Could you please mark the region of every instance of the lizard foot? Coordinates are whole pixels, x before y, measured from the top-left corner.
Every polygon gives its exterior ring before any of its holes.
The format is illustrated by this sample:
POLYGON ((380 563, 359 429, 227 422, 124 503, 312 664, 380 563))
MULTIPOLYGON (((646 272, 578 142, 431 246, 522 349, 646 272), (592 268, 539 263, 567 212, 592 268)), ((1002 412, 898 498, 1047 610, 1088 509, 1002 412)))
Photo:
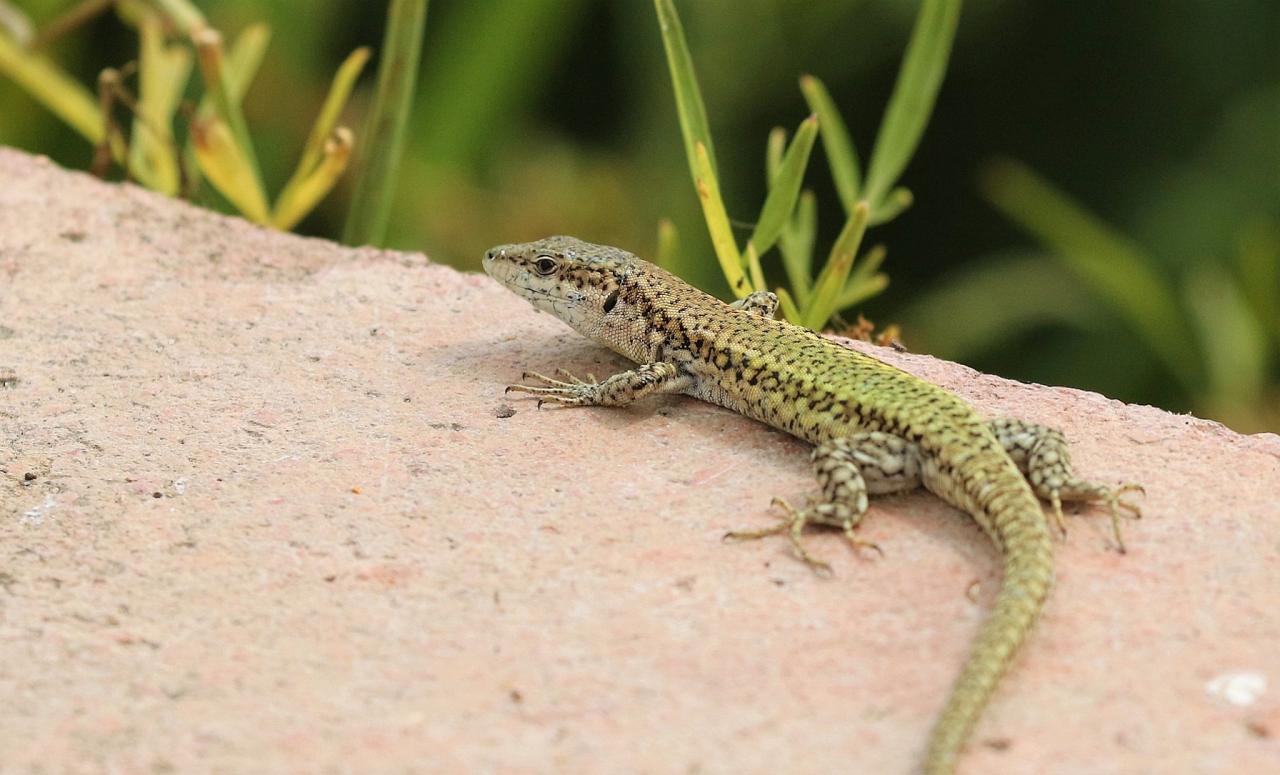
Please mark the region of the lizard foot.
POLYGON ((587 373, 587 380, 580 379, 567 370, 557 369, 557 375, 563 377, 563 381, 535 372, 524 372, 520 379, 541 381, 542 386, 535 386, 520 384, 507 386, 504 393, 519 392, 532 394, 538 399, 537 408, 548 402, 570 406, 592 405, 598 389, 598 384, 593 374, 587 373))
POLYGON ((877 544, 858 538, 855 533, 856 522, 852 520, 842 520, 834 525, 819 504, 817 506, 811 496, 802 508, 796 509, 783 499, 774 497, 770 506, 780 508, 785 514, 773 527, 748 531, 733 531, 725 534, 724 539, 730 541, 754 540, 775 535, 786 534, 797 557, 819 575, 826 577, 833 574, 830 564, 812 557, 801 541, 804 527, 811 522, 841 527, 845 537, 856 550, 873 550, 883 556, 883 552, 877 544))
POLYGON ((1136 492, 1145 495, 1145 490, 1140 484, 1128 482, 1112 487, 1075 480, 1067 483, 1061 488, 1051 488, 1048 494, 1055 523, 1062 535, 1066 536, 1066 525, 1062 510, 1063 501, 1073 502, 1096 503, 1106 506, 1109 512, 1117 550, 1121 554, 1125 554, 1126 550, 1121 531, 1120 522, 1121 516, 1131 519, 1141 519, 1141 511, 1138 506, 1122 498, 1125 493, 1136 492))

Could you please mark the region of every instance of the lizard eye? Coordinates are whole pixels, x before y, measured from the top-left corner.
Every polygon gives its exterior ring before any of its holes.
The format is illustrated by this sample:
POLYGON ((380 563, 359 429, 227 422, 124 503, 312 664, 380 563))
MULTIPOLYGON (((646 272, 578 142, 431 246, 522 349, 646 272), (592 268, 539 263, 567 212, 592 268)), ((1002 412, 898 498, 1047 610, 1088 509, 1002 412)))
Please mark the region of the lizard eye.
POLYGON ((547 256, 543 256, 538 258, 534 265, 535 270, 541 275, 545 276, 553 273, 557 267, 557 262, 552 258, 547 256))

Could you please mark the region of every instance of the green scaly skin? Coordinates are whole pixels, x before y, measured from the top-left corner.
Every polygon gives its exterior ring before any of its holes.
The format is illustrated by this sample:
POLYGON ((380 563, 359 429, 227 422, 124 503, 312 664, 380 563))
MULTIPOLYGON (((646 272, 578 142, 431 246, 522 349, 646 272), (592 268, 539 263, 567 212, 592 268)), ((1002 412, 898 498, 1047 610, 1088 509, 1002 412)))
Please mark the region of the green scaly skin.
POLYGON ((1051 531, 1036 495, 1049 499, 1061 525, 1061 501, 1101 501, 1110 506, 1119 546, 1117 508, 1138 512, 1116 496, 1136 485, 1108 488, 1075 479, 1061 433, 1012 419, 987 423, 959 397, 903 371, 796 326, 772 319, 776 301, 771 294, 755 294, 735 305, 724 304, 665 271, 622 250, 556 236, 531 244, 497 246, 485 255, 485 271, 530 303, 641 365, 600 382, 527 375, 543 384, 508 387, 563 405, 621 406, 654 393, 684 393, 715 403, 819 445, 813 455, 823 496, 798 511, 782 503, 789 516, 777 528, 729 535, 746 539, 788 532, 800 557, 820 571, 828 566, 810 557, 798 540, 806 522, 840 527, 856 546, 874 546, 853 536, 866 508, 866 495, 902 490, 921 484, 946 502, 968 513, 992 540, 1003 558, 1003 585, 933 731, 922 766, 925 773, 949 773, 995 687, 1038 617, 1053 581, 1051 531))

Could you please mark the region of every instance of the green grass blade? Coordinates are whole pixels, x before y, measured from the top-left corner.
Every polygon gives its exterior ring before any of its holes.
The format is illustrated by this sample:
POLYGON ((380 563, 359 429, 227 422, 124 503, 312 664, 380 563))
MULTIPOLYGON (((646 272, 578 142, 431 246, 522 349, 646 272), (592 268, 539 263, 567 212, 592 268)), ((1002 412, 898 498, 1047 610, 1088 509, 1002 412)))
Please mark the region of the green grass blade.
POLYGON ((670 271, 675 264, 678 257, 679 244, 677 227, 669 218, 662 218, 658 225, 658 240, 654 263, 661 267, 670 271))
POLYGON ((743 272, 743 264, 721 196, 717 180, 706 148, 700 142, 695 144, 694 165, 694 181, 716 255, 725 278, 736 298, 743 298, 754 290, 743 272))
POLYGON ((1270 331, 1276 345, 1280 346, 1280 265, 1280 223, 1260 221, 1247 226, 1240 238, 1235 261, 1241 290, 1252 306, 1254 313, 1270 331))
POLYGON ((1140 247, 1115 231, 1028 168, 1014 161, 991 164, 980 180, 984 195, 996 208, 1051 249, 1053 255, 1095 291, 1122 318, 1126 320, 1157 357, 1192 391, 1203 377, 1191 333, 1180 311, 1171 288, 1163 281, 1152 260, 1140 247))
POLYGON ((884 207, 883 199, 902 173, 914 152, 927 124, 943 80, 960 13, 961 0, 924 0, 907 47, 895 86, 873 148, 862 198, 871 203, 874 212, 884 207))
POLYGON ((873 212, 868 225, 874 226, 887 222, 895 218, 913 204, 914 197, 910 190, 903 187, 899 187, 892 190, 878 209, 873 212))
POLYGON ((193 40, 197 34, 208 26, 204 15, 188 0, 148 0, 152 5, 163 14, 185 35, 193 40))
POLYGON ((382 244, 394 199, 396 176, 400 163, 406 126, 410 116, 428 4, 426 0, 391 0, 378 70, 376 93, 372 111, 367 119, 361 141, 361 161, 354 195, 345 225, 344 240, 347 244, 382 244))
POLYGON ((224 58, 222 36, 215 30, 207 27, 197 31, 193 37, 197 52, 205 88, 210 97, 216 114, 230 131, 232 136, 240 147, 239 155, 247 165, 257 182, 258 189, 262 189, 260 169, 253 146, 252 138, 249 132, 238 100, 234 97, 224 58))
POLYGON ((266 225, 271 221, 267 204, 260 182, 231 131, 219 117, 212 117, 207 120, 196 120, 191 127, 195 157, 204 175, 212 184, 240 213, 253 222, 266 225))
POLYGON ((337 127, 322 148, 320 157, 312 167, 311 171, 292 185, 290 189, 279 197, 271 217, 272 225, 281 230, 290 230, 310 212, 332 189, 347 166, 353 144, 352 132, 345 127, 337 127))
POLYGON ((819 331, 837 310, 836 303, 847 281, 868 222, 869 208, 866 202, 860 201, 854 207, 832 249, 826 264, 815 282, 812 296, 804 315, 804 326, 819 331))
POLYGON ((653 0, 675 95, 679 121, 691 172, 696 177, 698 164, 695 155, 695 146, 699 143, 705 147, 712 172, 716 172, 715 155, 707 116, 681 22, 671 0, 653 0))
POLYGON ((1194 270, 1182 289, 1201 342, 1206 343, 1204 348, 1207 383, 1205 412, 1234 424, 1254 426, 1261 418, 1253 416, 1255 409, 1261 409, 1267 378, 1269 360, 1266 334, 1239 289, 1225 271, 1201 265, 1194 270))
POLYGON ((147 13, 139 21, 140 46, 138 116, 134 118, 129 150, 129 170, 140 179, 147 181, 148 187, 171 196, 178 194, 180 176, 176 146, 171 130, 173 115, 189 78, 191 66, 191 52, 184 47, 165 45, 161 19, 155 13, 147 13))
POLYGON ((772 186, 769 191, 748 244, 754 246, 757 256, 766 252, 776 243, 786 223, 795 209, 808 161, 818 133, 818 120, 816 116, 810 116, 801 123, 790 146, 780 164, 772 186))
POLYGON ((769 133, 766 149, 766 185, 772 188, 780 170, 787 143, 786 138, 786 130, 782 127, 776 127, 769 133))
MULTIPOLYGON (((319 114, 313 125, 302 155, 290 179, 277 198, 275 207, 277 214, 282 210, 296 210, 297 204, 291 201, 305 181, 311 178, 317 166, 328 161, 327 167, 331 170, 334 144, 334 127, 347 102, 352 89, 370 54, 368 47, 361 47, 352 52, 338 69, 319 114)), ((308 185, 308 199, 314 191, 314 185, 308 185)), ((350 132, 347 136, 348 153, 350 144, 350 132)), ((345 157, 341 166, 345 169, 346 163, 345 157)), ((311 203, 313 208, 318 199, 311 203)))
POLYGON ((801 305, 807 306, 810 296, 813 282, 812 273, 814 247, 817 229, 817 216, 816 197, 812 191, 806 190, 801 193, 796 209, 781 234, 779 244, 783 265, 792 290, 801 305))
POLYGON ((840 311, 856 305, 882 292, 889 285, 889 277, 884 273, 875 273, 864 277, 852 277, 840 293, 835 302, 835 310, 840 311))
POLYGON ((0 74, 9 77, 33 97, 92 144, 98 145, 104 137, 104 127, 97 100, 89 90, 44 56, 27 51, 15 43, 5 33, 0 33, 0 74))
POLYGON ((901 311, 899 319, 924 351, 955 360, 966 361, 994 350, 1040 326, 1065 326, 1088 331, 1103 331, 1111 318, 1102 306, 1067 269, 1041 252, 1018 252, 987 256, 970 267, 958 269, 946 283, 916 295, 901 311))
POLYGON ((818 116, 823 146, 838 195, 846 213, 851 213, 859 195, 861 173, 859 159, 849 131, 823 82, 810 74, 800 78, 800 88, 811 111, 818 116))
POLYGON ((882 245, 876 245, 865 253, 861 259, 857 261, 848 281, 836 300, 836 310, 842 310, 859 303, 881 292, 888 286, 889 280, 888 276, 878 271, 887 255, 887 249, 882 245))

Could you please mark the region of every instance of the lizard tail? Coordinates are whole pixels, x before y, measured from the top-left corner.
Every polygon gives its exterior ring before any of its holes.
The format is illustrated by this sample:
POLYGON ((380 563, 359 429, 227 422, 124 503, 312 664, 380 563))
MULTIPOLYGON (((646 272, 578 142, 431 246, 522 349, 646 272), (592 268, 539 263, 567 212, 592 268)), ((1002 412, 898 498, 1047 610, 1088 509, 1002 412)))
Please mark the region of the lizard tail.
POLYGON ((1052 546, 1049 532, 1038 503, 1029 492, 1004 509, 991 508, 993 532, 1004 548, 1004 577, 992 611, 975 640, 973 647, 931 735, 923 768, 926 775, 946 775, 953 772, 958 755, 1003 674, 1038 617, 1052 585, 1052 546))

